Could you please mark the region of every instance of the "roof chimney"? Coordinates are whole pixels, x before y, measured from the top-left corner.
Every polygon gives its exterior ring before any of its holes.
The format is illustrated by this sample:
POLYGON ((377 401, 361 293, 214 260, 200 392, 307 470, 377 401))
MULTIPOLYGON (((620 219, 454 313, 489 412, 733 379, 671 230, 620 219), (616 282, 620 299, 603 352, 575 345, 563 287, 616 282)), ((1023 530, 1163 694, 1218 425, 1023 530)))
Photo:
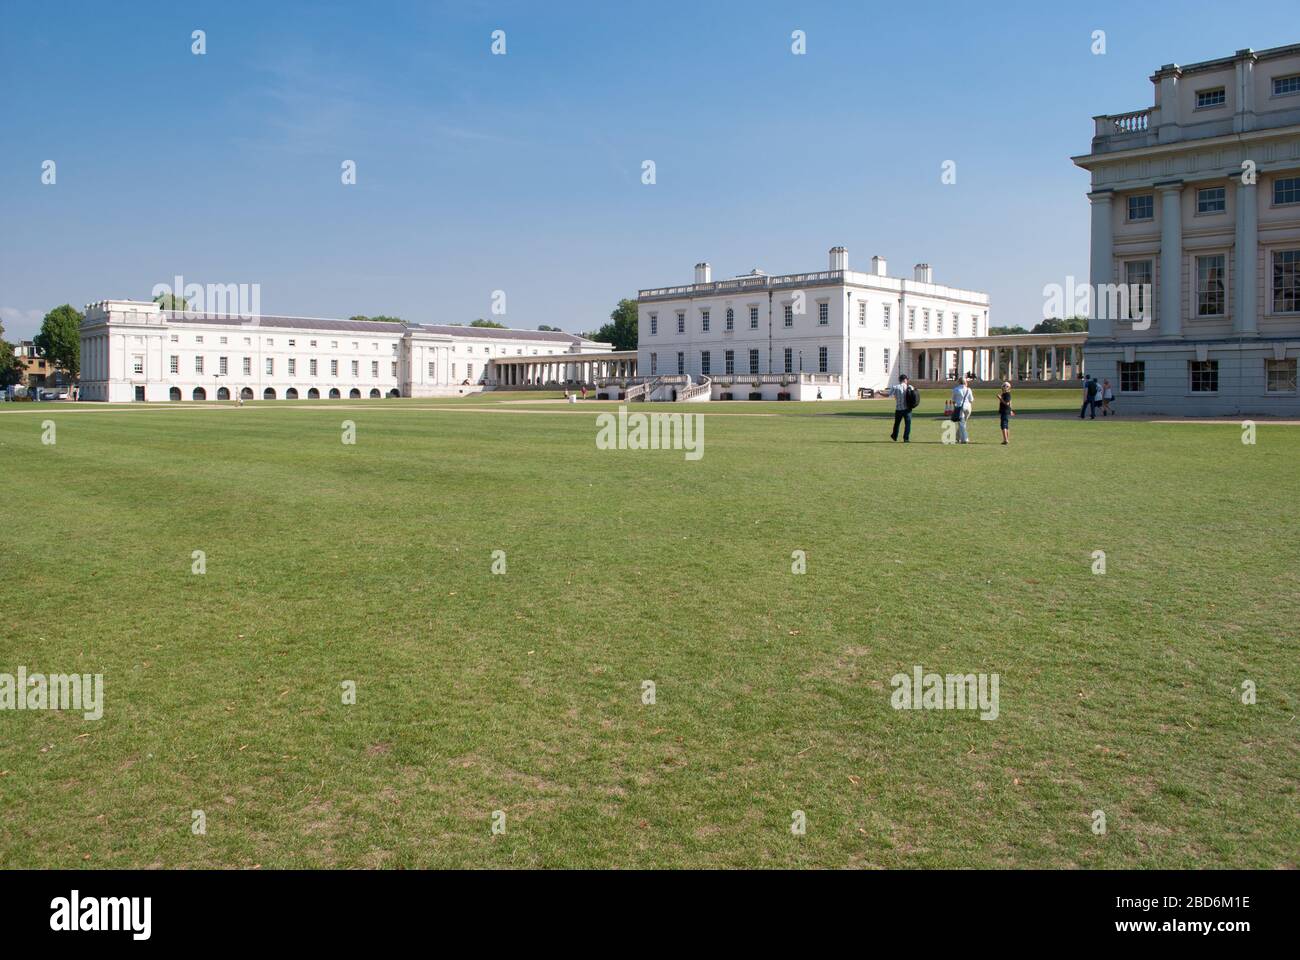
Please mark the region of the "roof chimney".
POLYGON ((924 263, 915 264, 914 271, 914 277, 915 281, 928 284, 933 283, 931 265, 924 263))
POLYGON ((709 263, 705 262, 700 262, 695 265, 695 278, 694 282, 698 284, 711 282, 711 267, 709 263))
POLYGON ((830 249, 829 254, 829 269, 832 271, 844 271, 848 269, 847 254, 846 248, 842 246, 837 246, 830 249))
POLYGON ((871 263, 871 274, 882 277, 887 276, 887 262, 885 258, 880 256, 873 256, 871 263))

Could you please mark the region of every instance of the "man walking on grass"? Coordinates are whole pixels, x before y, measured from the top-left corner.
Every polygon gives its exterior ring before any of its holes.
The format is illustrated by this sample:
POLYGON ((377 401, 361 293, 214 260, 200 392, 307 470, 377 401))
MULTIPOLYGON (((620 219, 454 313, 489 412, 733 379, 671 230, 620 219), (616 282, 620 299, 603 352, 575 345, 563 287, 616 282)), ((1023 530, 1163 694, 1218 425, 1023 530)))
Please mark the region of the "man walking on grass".
POLYGON ((915 390, 911 387, 907 375, 901 375, 898 384, 885 390, 884 395, 894 397, 896 406, 891 440, 896 442, 898 438, 900 421, 905 425, 903 443, 910 443, 910 433, 912 422, 912 410, 917 403, 911 398, 915 396, 915 390))

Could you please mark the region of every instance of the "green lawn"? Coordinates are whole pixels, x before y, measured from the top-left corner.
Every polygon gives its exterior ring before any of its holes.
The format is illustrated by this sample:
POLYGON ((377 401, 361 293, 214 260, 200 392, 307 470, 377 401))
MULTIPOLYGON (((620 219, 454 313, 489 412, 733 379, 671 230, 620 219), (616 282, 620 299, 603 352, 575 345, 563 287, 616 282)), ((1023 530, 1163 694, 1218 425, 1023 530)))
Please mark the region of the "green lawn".
POLYGON ((1262 423, 1251 447, 1236 424, 1082 423, 1030 413, 1077 407, 1076 393, 1021 391, 1011 447, 995 443, 996 418, 976 417, 969 448, 939 444, 942 393, 928 390, 910 447, 888 443, 888 402, 707 404, 686 408, 705 415, 705 453, 597 451, 595 413, 616 405, 502 404, 509 396, 443 401, 352 401, 114 408, 65 404, 0 406, 0 447, 8 520, 0 548, 0 671, 103 673, 104 719, 46 711, 0 712, 0 866, 11 867, 1296 867, 1299 847, 1299 427, 1262 423), (986 721, 973 712, 892 710, 890 677, 919 665, 940 673, 999 673, 999 717, 986 721), (340 443, 342 420, 356 421, 357 444, 340 443), (191 811, 206 811, 207 835, 191 833, 191 811), (41 444, 42 420, 56 422, 57 444, 41 444), (807 573, 790 573, 794 550, 807 551, 807 573), (341 682, 356 681, 357 704, 342 703, 341 682), (793 810, 807 814, 806 835, 791 834, 793 810), (507 573, 492 574, 492 551, 506 551, 507 573), (206 552, 207 574, 190 572, 194 550, 206 552), (1256 683, 1258 703, 1241 703, 1244 680, 1256 683), (1093 574, 1093 550, 1106 551, 1106 574, 1093 574), (494 810, 506 811, 506 832, 491 833, 494 810), (642 704, 644 680, 656 683, 656 703, 642 704), (1106 834, 1093 833, 1093 810, 1105 811, 1106 834))

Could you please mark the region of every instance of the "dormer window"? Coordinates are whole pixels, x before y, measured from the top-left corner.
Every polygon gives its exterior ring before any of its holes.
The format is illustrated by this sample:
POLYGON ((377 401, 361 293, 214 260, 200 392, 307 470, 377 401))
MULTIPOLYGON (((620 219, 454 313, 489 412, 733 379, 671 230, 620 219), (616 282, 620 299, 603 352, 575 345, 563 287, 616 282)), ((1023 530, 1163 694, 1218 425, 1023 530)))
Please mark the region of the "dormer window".
POLYGON ((1196 109, 1203 109, 1219 107, 1226 104, 1226 87, 1217 87, 1196 91, 1196 109))

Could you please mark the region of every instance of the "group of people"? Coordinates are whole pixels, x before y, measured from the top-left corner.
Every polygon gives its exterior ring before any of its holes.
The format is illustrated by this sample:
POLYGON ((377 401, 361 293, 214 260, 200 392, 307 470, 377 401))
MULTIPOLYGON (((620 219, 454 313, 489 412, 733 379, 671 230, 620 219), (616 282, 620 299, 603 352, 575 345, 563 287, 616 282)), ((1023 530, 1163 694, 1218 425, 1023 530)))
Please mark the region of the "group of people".
POLYGON ((1089 375, 1083 380, 1084 398, 1079 417, 1083 420, 1089 413, 1091 419, 1096 419, 1097 411, 1100 406, 1103 417, 1116 414, 1111 405, 1115 401, 1115 394, 1108 378, 1099 383, 1095 377, 1089 375))
MULTIPOLYGON (((880 395, 894 398, 896 406, 891 440, 897 443, 900 425, 904 426, 903 443, 909 443, 912 421, 912 413, 919 403, 919 395, 906 375, 901 375, 897 384, 889 388, 880 395)), ((952 392, 949 415, 957 426, 956 443, 970 444, 967 423, 973 410, 974 394, 971 386, 975 377, 969 373, 959 378, 952 392)), ((1012 404, 1011 383, 1004 381, 998 397, 1002 445, 1010 444, 1010 418, 1016 416, 1012 404)))

